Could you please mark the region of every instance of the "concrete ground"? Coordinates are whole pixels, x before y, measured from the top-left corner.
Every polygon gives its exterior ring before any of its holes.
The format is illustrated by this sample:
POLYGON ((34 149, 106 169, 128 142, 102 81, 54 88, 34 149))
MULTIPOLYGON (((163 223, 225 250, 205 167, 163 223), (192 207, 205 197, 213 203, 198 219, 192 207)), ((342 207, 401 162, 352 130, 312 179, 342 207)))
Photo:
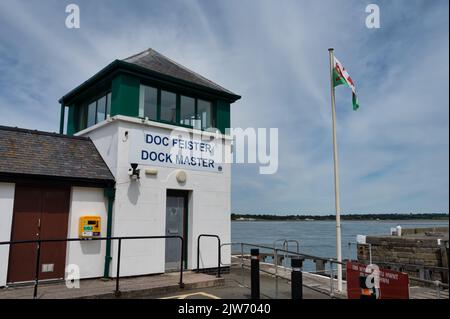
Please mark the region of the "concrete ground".
MULTIPOLYGON (((230 274, 223 275, 224 281, 223 285, 214 287, 210 287, 198 289, 191 289, 188 291, 179 291, 175 293, 152 295, 145 296, 141 298, 187 299, 250 299, 250 269, 244 268, 243 277, 240 267, 232 267, 230 274)), ((276 282, 273 276, 261 273, 260 278, 260 287, 261 299, 276 299, 276 282)), ((278 279, 278 299, 291 299, 291 284, 285 279, 278 279)), ((326 294, 304 287, 303 292, 304 299, 331 299, 326 294)))
MULTIPOLYGON (((174 273, 126 278, 120 280, 121 298, 154 299, 158 298, 171 299, 250 299, 250 269, 244 268, 243 273, 239 266, 233 266, 229 274, 225 274, 219 279, 212 275, 200 274, 193 272, 186 272, 184 276, 185 289, 180 289, 178 285, 179 273, 174 273)), ((81 280, 79 289, 68 289, 64 282, 52 283, 41 283, 38 288, 38 299, 60 299, 83 298, 95 299, 102 298, 117 298, 114 294, 115 280, 104 281, 100 279, 81 280)), ((33 285, 21 287, 0 288, 0 299, 29 299, 33 297, 33 285)), ((272 299, 277 297, 275 277, 260 272, 260 285, 261 299, 272 299)), ((291 286, 288 280, 280 278, 278 282, 278 299, 291 299, 291 286)), ((330 298, 326 294, 304 287, 304 299, 317 299, 330 298)))
MULTIPOLYGON (((68 289, 65 282, 41 283, 38 286, 37 299, 71 299, 88 298, 92 299, 107 298, 117 298, 114 293, 116 285, 116 280, 88 279, 79 281, 79 288, 68 289)), ((143 276, 123 278, 120 279, 120 297, 125 298, 138 298, 143 296, 163 294, 180 291, 179 284, 179 272, 143 276)), ((218 279, 213 276, 187 271, 185 271, 183 281, 186 287, 181 291, 188 291, 189 289, 210 287, 223 284, 224 279, 218 279)), ((34 285, 30 284, 25 286, 9 287, 0 289, 0 299, 29 299, 33 298, 34 285)))

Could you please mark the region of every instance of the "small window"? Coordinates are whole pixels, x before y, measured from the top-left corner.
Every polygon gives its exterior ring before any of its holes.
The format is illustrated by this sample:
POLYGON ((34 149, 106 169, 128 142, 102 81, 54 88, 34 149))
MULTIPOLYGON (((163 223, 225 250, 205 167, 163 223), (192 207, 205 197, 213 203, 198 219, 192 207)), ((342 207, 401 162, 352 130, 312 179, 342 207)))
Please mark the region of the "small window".
POLYGON ((80 116, 81 121, 80 122, 80 128, 83 129, 94 125, 105 120, 111 111, 111 94, 110 92, 105 95, 87 105, 87 115, 85 112, 83 106, 80 116))
POLYGON ((209 128, 213 126, 212 119, 212 103, 208 101, 200 100, 199 98, 198 102, 197 111, 197 119, 201 122, 200 126, 202 130, 208 129, 209 128))
POLYGON ((149 119, 156 120, 157 118, 157 89, 152 87, 141 85, 140 88, 139 114, 139 117, 148 117, 149 119))
POLYGON ((111 114, 111 92, 109 92, 106 97, 107 98, 106 113, 106 117, 110 116, 111 114))
POLYGON ((97 102, 97 114, 96 123, 98 123, 106 119, 106 103, 107 101, 106 96, 102 96, 97 102))
POLYGON ((171 122, 175 123, 176 121, 176 94, 168 91, 161 90, 161 108, 160 119, 163 121, 171 122))
POLYGON ((89 127, 95 125, 96 121, 96 101, 93 102, 88 105, 87 123, 87 127, 89 127))
POLYGON ((86 124, 87 117, 86 115, 87 107, 88 106, 84 105, 80 108, 80 113, 79 120, 80 118, 78 130, 82 130, 86 128, 87 122, 86 124))
POLYGON ((194 126, 195 116, 195 99, 193 98, 181 95, 180 98, 180 124, 192 126, 194 126))

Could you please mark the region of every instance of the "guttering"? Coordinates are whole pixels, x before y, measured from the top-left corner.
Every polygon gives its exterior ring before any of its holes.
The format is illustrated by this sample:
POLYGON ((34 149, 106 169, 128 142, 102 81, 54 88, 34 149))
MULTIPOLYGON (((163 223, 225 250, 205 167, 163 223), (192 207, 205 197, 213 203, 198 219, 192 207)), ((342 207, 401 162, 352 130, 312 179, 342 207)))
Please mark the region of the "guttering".
MULTIPOLYGON (((111 187, 109 187, 104 189, 104 193, 107 198, 108 202, 107 215, 107 235, 106 233, 107 238, 111 237, 112 233, 113 204, 115 197, 115 188, 111 187)), ((111 240, 107 239, 106 242, 105 260, 104 267, 104 278, 109 278, 110 276, 109 271, 112 258, 111 255, 111 240)))

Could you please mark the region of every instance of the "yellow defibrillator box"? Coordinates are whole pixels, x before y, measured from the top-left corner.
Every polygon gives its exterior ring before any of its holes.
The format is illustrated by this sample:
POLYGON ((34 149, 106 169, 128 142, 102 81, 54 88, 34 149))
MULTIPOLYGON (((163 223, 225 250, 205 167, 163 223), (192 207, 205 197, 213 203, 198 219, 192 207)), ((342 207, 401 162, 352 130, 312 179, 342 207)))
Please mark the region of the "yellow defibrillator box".
POLYGON ((79 220, 79 238, 87 238, 100 237, 101 233, 101 217, 99 216, 81 216, 79 220))

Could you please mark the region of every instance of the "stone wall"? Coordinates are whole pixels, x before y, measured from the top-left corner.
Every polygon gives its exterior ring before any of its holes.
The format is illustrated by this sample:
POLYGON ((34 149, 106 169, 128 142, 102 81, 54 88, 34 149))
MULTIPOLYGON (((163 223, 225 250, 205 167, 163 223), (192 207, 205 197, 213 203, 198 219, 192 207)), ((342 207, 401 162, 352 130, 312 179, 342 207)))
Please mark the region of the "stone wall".
POLYGON ((446 228, 446 235, 437 237, 430 235, 426 236, 426 232, 419 232, 415 230, 402 230, 402 236, 366 236, 366 244, 358 244, 357 251, 358 261, 363 263, 368 264, 370 259, 370 249, 372 257, 372 263, 379 265, 380 267, 393 269, 406 272, 412 277, 430 280, 439 280, 448 284, 448 228, 446 228), (445 272, 439 268, 446 268, 445 272))

